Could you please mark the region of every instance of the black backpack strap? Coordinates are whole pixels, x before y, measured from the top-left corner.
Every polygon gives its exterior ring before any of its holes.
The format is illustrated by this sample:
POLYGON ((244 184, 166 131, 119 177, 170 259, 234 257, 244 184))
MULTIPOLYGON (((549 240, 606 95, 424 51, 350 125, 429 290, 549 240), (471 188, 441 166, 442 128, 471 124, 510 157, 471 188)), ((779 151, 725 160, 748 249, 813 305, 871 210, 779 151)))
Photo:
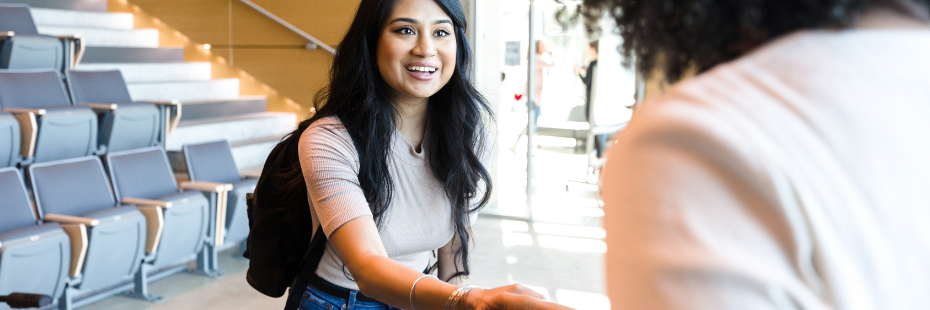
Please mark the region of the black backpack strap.
POLYGON ((319 227, 313 237, 299 268, 299 272, 293 285, 289 290, 286 304, 284 310, 298 310, 303 294, 306 290, 315 271, 318 266, 324 252, 325 248, 324 244, 326 239, 322 227, 319 227))

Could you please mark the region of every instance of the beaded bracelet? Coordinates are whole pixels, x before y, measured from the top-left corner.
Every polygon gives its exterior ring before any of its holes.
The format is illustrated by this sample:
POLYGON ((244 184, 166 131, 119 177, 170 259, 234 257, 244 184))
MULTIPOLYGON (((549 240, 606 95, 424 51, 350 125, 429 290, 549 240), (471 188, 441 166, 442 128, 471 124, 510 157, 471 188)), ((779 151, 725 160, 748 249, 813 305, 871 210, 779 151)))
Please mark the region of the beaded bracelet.
POLYGON ((424 275, 419 277, 413 284, 410 290, 409 297, 410 302, 411 306, 411 310, 416 310, 415 308, 413 299, 414 295, 414 290, 418 282, 424 278, 429 277, 435 278, 435 279, 439 280, 437 276, 426 274, 424 275))

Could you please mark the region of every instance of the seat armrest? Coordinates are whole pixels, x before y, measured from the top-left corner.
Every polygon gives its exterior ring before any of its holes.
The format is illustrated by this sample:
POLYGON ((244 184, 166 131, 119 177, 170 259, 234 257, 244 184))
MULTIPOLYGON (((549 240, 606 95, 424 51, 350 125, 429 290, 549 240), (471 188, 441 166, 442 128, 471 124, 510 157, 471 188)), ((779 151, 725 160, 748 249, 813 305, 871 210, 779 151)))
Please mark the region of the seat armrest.
POLYGON ((204 182, 198 181, 185 181, 178 186, 182 189, 186 189, 207 192, 227 192, 233 190, 233 184, 225 183, 204 182))
POLYGON ((66 68, 64 69, 73 70, 81 61, 86 49, 85 43, 83 39, 80 35, 74 34, 76 35, 61 35, 55 36, 65 44, 66 54, 66 68))
POLYGON ((52 214, 45 214, 42 219, 46 221, 57 222, 63 224, 80 224, 92 227, 99 225, 99 220, 83 217, 70 216, 66 215, 52 214))
POLYGON ((20 149, 21 155, 24 159, 29 159, 33 157, 37 141, 38 127, 37 115, 44 115, 47 111, 43 109, 5 108, 0 111, 4 112, 11 113, 20 125, 21 133, 21 145, 20 149))
POLYGON ((187 181, 181 183, 179 187, 182 189, 187 189, 194 190, 216 194, 216 206, 214 214, 213 212, 214 220, 213 226, 214 230, 213 234, 214 238, 213 242, 214 246, 222 246, 224 242, 227 207, 227 193, 233 189, 233 184, 226 183, 198 182, 187 181))
POLYGON ((81 274, 88 247, 88 235, 86 227, 84 224, 76 223, 66 223, 61 225, 65 233, 69 235, 71 250, 71 263, 69 277, 76 278, 81 274))
POLYGON ((136 205, 142 207, 158 207, 162 208, 167 209, 172 207, 172 203, 167 201, 156 200, 137 198, 127 197, 122 198, 122 203, 127 204, 136 205))
POLYGON ((261 175, 261 171, 246 171, 241 173, 244 178, 258 179, 261 175))
POLYGON ((141 205, 137 207, 141 213, 145 216, 147 226, 146 245, 145 249, 147 253, 157 253, 164 227, 164 217, 163 210, 160 206, 148 205, 141 205))
POLYGON ((90 107, 91 109, 103 111, 110 111, 115 110, 118 108, 118 104, 114 103, 78 103, 74 106, 79 106, 90 107))
POLYGON ((175 106, 181 105, 181 102, 177 100, 163 101, 153 101, 147 100, 143 102, 148 102, 156 105, 175 106))
POLYGON ((40 116, 46 114, 47 110, 46 109, 36 108, 4 108, 0 111, 15 114, 33 113, 40 116))
POLYGON ((165 123, 163 130, 164 139, 161 143, 168 144, 167 140, 173 132, 178 127, 182 114, 182 106, 181 102, 177 100, 163 101, 154 100, 156 101, 147 101, 159 107, 163 114, 165 123))

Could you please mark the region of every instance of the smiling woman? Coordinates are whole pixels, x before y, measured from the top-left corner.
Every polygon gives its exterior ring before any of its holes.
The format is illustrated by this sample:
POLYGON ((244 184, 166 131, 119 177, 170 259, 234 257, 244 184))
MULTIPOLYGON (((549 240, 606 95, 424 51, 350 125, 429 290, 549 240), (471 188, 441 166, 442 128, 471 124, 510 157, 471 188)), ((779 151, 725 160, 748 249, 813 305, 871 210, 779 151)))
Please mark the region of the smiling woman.
POLYGON ((499 294, 524 294, 536 299, 542 296, 520 285, 486 289, 463 285, 469 273, 470 230, 480 209, 487 203, 492 184, 485 165, 489 159, 491 144, 483 119, 491 113, 483 96, 476 90, 467 75, 472 60, 465 34, 465 16, 458 0, 363 0, 346 36, 340 44, 330 74, 330 86, 316 95, 316 115, 301 123, 282 143, 299 151, 286 155, 292 164, 289 170, 275 176, 283 201, 308 196, 314 223, 306 223, 309 230, 320 226, 327 239, 324 254, 308 287, 293 287, 291 291, 304 294, 299 309, 361 308, 366 309, 477 309, 499 294))

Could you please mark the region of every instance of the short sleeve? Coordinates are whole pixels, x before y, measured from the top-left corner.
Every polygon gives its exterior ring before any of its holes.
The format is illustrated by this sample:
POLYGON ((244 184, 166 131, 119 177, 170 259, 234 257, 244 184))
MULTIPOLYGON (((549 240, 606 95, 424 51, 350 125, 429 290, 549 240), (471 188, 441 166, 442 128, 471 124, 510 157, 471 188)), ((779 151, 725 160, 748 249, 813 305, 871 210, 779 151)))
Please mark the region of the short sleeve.
POLYGON ((328 236, 344 224, 356 218, 372 214, 358 179, 359 162, 357 152, 348 133, 338 119, 332 117, 318 120, 305 131, 300 138, 299 153, 301 168, 306 182, 310 203, 324 232, 328 236))

